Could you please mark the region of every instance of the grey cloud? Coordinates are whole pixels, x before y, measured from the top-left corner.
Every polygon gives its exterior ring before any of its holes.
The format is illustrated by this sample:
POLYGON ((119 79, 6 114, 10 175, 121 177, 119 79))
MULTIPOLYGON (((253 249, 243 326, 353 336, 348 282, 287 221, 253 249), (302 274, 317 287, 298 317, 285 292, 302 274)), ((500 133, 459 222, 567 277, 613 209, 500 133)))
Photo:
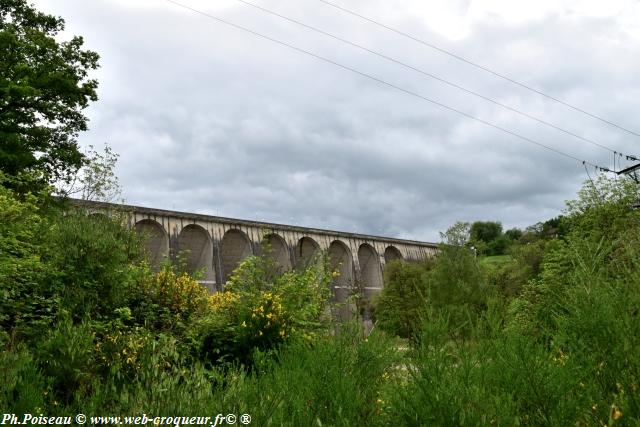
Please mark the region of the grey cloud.
MULTIPOLYGON (((573 196, 586 176, 582 165, 348 72, 172 7, 138 8, 107 1, 84 2, 38 0, 37 4, 66 18, 70 32, 85 35, 87 46, 101 53, 100 100, 87 111, 92 119, 90 132, 81 136, 82 143, 98 145, 107 140, 121 156, 118 171, 128 203, 262 220, 435 241, 439 232, 458 220, 501 220, 506 227, 525 226, 559 214, 565 200, 573 196)), ((514 24, 490 18, 474 26, 467 37, 451 42, 424 27, 420 18, 408 16, 394 23, 429 40, 621 123, 633 126, 639 88, 635 87, 640 47, 618 28, 616 18, 578 19, 559 12, 541 19, 514 24)), ((584 135, 625 151, 635 150, 635 142, 629 136, 411 42, 311 3, 270 1, 261 4, 352 39, 584 135)), ((590 161, 611 167, 611 154, 410 72, 242 7, 233 7, 217 13, 359 69, 590 161)), ((392 6, 384 2, 350 3, 350 7, 374 13, 392 6)), ((464 14, 469 2, 457 2, 457 13, 464 14)))

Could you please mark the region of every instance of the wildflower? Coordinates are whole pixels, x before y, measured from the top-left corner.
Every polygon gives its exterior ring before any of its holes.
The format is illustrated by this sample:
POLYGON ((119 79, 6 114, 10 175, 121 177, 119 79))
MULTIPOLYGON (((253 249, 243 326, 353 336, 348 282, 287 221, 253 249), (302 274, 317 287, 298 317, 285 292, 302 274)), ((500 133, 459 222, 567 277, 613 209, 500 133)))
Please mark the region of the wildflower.
POLYGON ((617 420, 621 418, 623 414, 616 405, 612 405, 611 409, 611 413, 610 416, 613 420, 617 420))

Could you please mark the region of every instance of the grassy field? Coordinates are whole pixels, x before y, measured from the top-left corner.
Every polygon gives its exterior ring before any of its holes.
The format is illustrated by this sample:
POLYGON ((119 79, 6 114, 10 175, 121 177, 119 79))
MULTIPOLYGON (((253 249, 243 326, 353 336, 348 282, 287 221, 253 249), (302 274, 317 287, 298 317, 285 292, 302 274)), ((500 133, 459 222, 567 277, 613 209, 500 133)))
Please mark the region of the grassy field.
POLYGON ((482 266, 497 266, 502 265, 508 263, 512 261, 512 257, 509 255, 497 255, 495 256, 488 256, 479 258, 479 264, 482 266))

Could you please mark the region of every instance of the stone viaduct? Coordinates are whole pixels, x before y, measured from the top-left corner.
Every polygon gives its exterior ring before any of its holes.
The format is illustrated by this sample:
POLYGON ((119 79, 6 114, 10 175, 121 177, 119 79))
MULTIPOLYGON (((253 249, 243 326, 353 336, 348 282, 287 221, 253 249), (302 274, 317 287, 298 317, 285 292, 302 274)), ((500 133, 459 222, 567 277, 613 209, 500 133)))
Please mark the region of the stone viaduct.
POLYGON ((247 256, 262 254, 266 243, 270 248, 268 255, 273 257, 283 271, 312 262, 315 255, 324 250, 328 254, 333 271, 340 273, 332 279, 333 296, 337 302, 343 302, 355 292, 361 292, 361 297, 368 300, 383 287, 382 274, 387 263, 393 260, 417 261, 434 254, 438 245, 431 243, 262 222, 236 219, 134 206, 72 200, 74 204, 82 207, 93 213, 105 213, 116 210, 125 213, 130 225, 145 236, 145 245, 152 268, 158 269, 163 261, 169 259, 174 261, 181 253, 188 273, 201 272, 202 276, 200 283, 212 292, 222 291, 226 281, 237 265, 247 256))

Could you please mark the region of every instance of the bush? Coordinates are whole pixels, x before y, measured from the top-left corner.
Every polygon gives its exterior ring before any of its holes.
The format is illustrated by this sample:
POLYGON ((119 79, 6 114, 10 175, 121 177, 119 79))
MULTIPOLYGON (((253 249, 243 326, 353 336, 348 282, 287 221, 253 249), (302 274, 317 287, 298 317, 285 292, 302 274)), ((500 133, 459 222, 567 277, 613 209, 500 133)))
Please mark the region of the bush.
POLYGON ((211 366, 227 362, 238 362, 249 367, 253 366, 253 356, 255 351, 271 351, 292 337, 297 337, 310 341, 327 330, 330 319, 327 315, 330 295, 330 276, 327 272, 326 262, 314 262, 304 270, 289 271, 282 274, 270 274, 273 260, 268 257, 249 257, 241 263, 225 286, 225 292, 211 296, 211 310, 197 322, 191 336, 200 358, 211 366))
POLYGON ((131 317, 131 322, 152 330, 163 331, 174 330, 174 333, 181 333, 186 325, 210 311, 212 298, 207 289, 186 273, 177 273, 169 266, 165 266, 157 274, 152 274, 148 268, 144 268, 137 280, 131 282, 126 292, 127 298, 126 307, 130 309, 131 317))
POLYGON ((0 388, 0 406, 5 411, 16 414, 29 413, 40 413, 47 406, 46 393, 49 385, 38 369, 33 357, 24 347, 21 346, 13 350, 8 349, 0 351, 0 368, 2 384, 0 388))
POLYGON ((54 292, 41 284, 47 268, 40 257, 43 231, 47 229, 49 222, 42 216, 38 207, 41 197, 29 194, 20 197, 2 186, 2 178, 0 174, 0 326, 2 330, 13 335, 38 335, 50 325, 57 311, 59 302, 54 292))
POLYGON ((127 291, 138 278, 137 267, 142 258, 140 237, 133 231, 126 228, 117 216, 111 218, 101 215, 90 215, 77 211, 65 211, 53 216, 48 234, 44 238, 47 244, 42 247, 42 259, 47 265, 48 272, 45 285, 60 294, 65 308, 76 322, 81 319, 99 316, 109 316, 115 309, 125 305, 127 291))
POLYGON ((427 276, 433 268, 435 261, 430 258, 423 262, 412 264, 404 263, 400 261, 392 262, 386 265, 384 280, 385 285, 380 295, 375 302, 373 314, 377 322, 377 326, 391 334, 406 338, 414 337, 417 331, 415 325, 419 325, 425 310, 426 302, 426 288, 427 276))
POLYGON ((537 278, 541 271, 545 250, 559 244, 557 241, 537 240, 527 244, 513 244, 508 251, 509 256, 508 261, 499 264, 485 265, 485 271, 489 283, 495 286, 498 293, 507 299, 515 297, 521 294, 523 288, 529 281, 537 278))
POLYGON ((69 404, 76 393, 82 395, 89 392, 92 380, 94 376, 96 367, 94 350, 95 334, 88 323, 74 325, 68 320, 63 320, 44 338, 36 350, 38 365, 44 375, 50 379, 53 394, 57 399, 69 404))
POLYGON ((448 318, 452 327, 451 334, 461 337, 466 336, 479 314, 486 309, 489 290, 484 282, 485 278, 473 252, 465 246, 469 230, 468 224, 458 223, 441 235, 445 243, 441 244, 435 259, 425 261, 422 265, 400 264, 392 265, 386 277, 387 281, 378 301, 375 312, 381 328, 386 331, 407 338, 414 338, 422 323, 443 312, 448 318))
POLYGON ((296 426, 319 425, 351 426, 356 425, 381 425, 381 412, 384 406, 383 391, 393 380, 399 357, 391 342, 375 332, 367 339, 363 339, 360 325, 344 326, 339 334, 319 338, 312 345, 303 340, 294 340, 279 351, 276 359, 269 359, 260 365, 260 369, 249 376, 239 373, 227 375, 228 383, 216 390, 215 400, 232 413, 250 413, 254 422, 263 425, 287 425, 296 426))

